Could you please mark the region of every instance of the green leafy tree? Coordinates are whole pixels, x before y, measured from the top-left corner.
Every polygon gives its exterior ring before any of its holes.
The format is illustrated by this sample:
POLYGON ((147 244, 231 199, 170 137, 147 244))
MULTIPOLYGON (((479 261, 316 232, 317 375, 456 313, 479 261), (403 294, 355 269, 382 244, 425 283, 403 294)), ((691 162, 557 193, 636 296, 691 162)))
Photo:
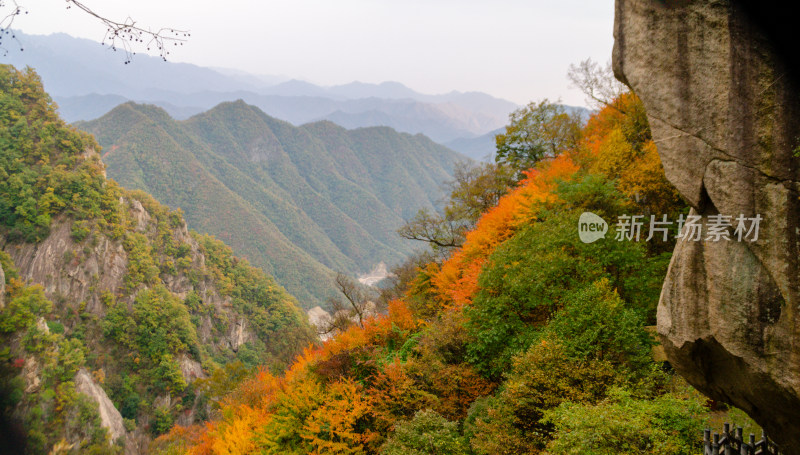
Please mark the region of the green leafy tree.
POLYGON ((172 426, 174 422, 174 419, 168 407, 158 407, 155 411, 150 427, 151 434, 158 436, 168 431, 172 426))
POLYGON ((496 136, 496 150, 495 161, 499 164, 505 164, 520 172, 531 168, 536 162, 554 157, 567 150, 574 148, 578 142, 582 122, 579 117, 569 114, 563 106, 545 99, 538 102, 532 102, 525 107, 517 110, 510 114, 509 118, 510 122, 506 127, 505 132, 496 136))
POLYGON ((19 289, 0 315, 0 331, 8 333, 19 330, 26 329, 35 323, 36 318, 43 316, 52 310, 52 303, 45 297, 43 288, 39 285, 33 286, 26 286, 19 289))
POLYGON ((611 362, 592 360, 587 361, 570 359, 557 339, 549 339, 531 346, 528 350, 515 358, 501 390, 496 396, 476 404, 467 420, 471 443, 476 452, 481 454, 520 453, 539 453, 550 439, 554 427, 552 423, 541 420, 547 410, 552 409, 567 401, 593 403, 605 398, 608 388, 620 382, 611 362))
POLYGON ((643 369, 651 362, 650 351, 652 344, 651 337, 645 329, 642 317, 633 308, 628 308, 610 284, 607 277, 569 294, 564 306, 555 316, 547 327, 560 341, 568 356, 580 360, 593 359, 610 361, 616 365, 628 366, 632 371, 643 369))
POLYGON ((57 376, 60 381, 67 381, 72 380, 79 368, 84 365, 85 359, 85 348, 80 340, 74 339, 63 339, 59 345, 57 368, 57 376))
MULTIPOLYGON (((633 242, 618 242, 612 238, 586 244, 579 240, 576 230, 579 212, 569 211, 553 215, 549 218, 524 229, 503 244, 490 257, 489 264, 479 277, 480 289, 471 306, 465 309, 468 318, 467 329, 476 340, 468 346, 468 357, 489 377, 498 377, 506 369, 513 355, 526 349, 538 336, 539 332, 556 312, 564 306, 568 295, 594 281, 605 278, 624 295, 629 284, 638 284, 633 278, 639 270, 639 265, 646 261, 643 247, 633 242)), ((648 300, 655 302, 658 295, 652 292, 648 300)))
POLYGON ((195 328, 191 323, 188 311, 179 299, 168 292, 162 284, 149 290, 142 291, 137 296, 131 311, 125 303, 112 301, 104 323, 104 334, 137 354, 135 362, 141 363, 149 383, 162 391, 182 391, 186 385, 177 362, 172 356, 181 352, 196 352, 198 342, 195 328))

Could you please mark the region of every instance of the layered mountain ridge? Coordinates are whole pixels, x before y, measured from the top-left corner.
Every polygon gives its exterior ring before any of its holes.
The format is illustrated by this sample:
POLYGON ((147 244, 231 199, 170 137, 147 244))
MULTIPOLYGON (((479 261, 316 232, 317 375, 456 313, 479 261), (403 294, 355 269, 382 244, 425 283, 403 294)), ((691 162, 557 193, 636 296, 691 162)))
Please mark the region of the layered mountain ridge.
POLYGON ((206 112, 183 121, 173 120, 166 111, 156 106, 125 103, 95 121, 78 123, 79 127, 94 134, 104 150, 103 157, 109 176, 127 187, 145 190, 167 205, 182 209, 192 229, 211 233, 230 244, 236 252, 268 271, 308 308, 320 304, 333 293, 331 278, 336 270, 354 274, 367 271, 380 262, 395 263, 413 250, 414 245, 396 235, 396 230, 420 208, 434 208, 442 195, 441 184, 451 178, 455 163, 466 158, 420 135, 411 136, 382 126, 347 130, 325 120, 297 127, 267 115, 257 108, 240 101, 223 103, 206 112))
POLYGON ((222 102, 242 99, 270 115, 297 125, 318 120, 331 120, 349 128, 372 126, 389 126, 403 132, 424 134, 441 143, 462 137, 476 137, 504 125, 510 112, 518 107, 515 103, 478 92, 453 92, 437 95, 419 93, 397 82, 370 83, 356 82, 336 86, 324 87, 300 80, 282 80, 278 77, 261 77, 235 71, 206 68, 184 63, 163 62, 160 58, 136 54, 133 65, 122 65, 123 59, 98 43, 61 34, 43 36, 18 33, 16 37, 25 49, 11 48, 2 61, 19 67, 32 66, 40 74, 46 88, 58 104, 61 116, 69 122, 95 119, 119 104, 128 100, 159 105, 176 118, 183 119, 202 112, 222 102))

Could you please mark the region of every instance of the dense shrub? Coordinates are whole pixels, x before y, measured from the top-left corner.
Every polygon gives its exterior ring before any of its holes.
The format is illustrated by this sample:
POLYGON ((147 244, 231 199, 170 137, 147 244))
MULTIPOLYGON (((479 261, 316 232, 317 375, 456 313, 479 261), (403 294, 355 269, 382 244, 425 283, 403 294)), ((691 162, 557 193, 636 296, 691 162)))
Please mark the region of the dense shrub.
POLYGON ((702 431, 706 424, 704 417, 707 411, 696 393, 666 394, 651 400, 636 399, 623 389, 613 389, 608 398, 596 404, 573 402, 566 403, 546 413, 545 421, 555 426, 554 438, 547 448, 550 454, 599 455, 608 455, 624 453, 663 455, 690 455, 698 453, 702 437, 702 431))
POLYGON ((477 412, 474 408, 471 420, 472 444, 477 453, 494 454, 508 450, 512 453, 536 452, 542 449, 549 440, 554 427, 551 423, 541 420, 546 410, 552 409, 567 401, 593 403, 604 398, 609 388, 621 381, 611 362, 600 360, 570 360, 564 349, 556 340, 543 340, 530 347, 528 351, 514 359, 512 368, 496 398, 477 412))
POLYGON ((397 423, 394 432, 383 447, 380 453, 386 455, 422 455, 426 454, 449 455, 466 455, 470 453, 468 441, 459 432, 458 423, 449 421, 434 411, 430 410, 424 410, 416 413, 411 421, 402 421, 397 423))
MULTIPOLYGON (((523 229, 496 249, 483 269, 478 282, 480 287, 472 306, 464 309, 468 319, 467 328, 475 340, 468 347, 468 357, 486 376, 497 377, 506 370, 513 355, 523 351, 538 337, 538 331, 565 305, 569 295, 588 284, 603 279, 623 295, 633 294, 639 283, 638 275, 642 263, 647 261, 642 245, 631 242, 619 242, 610 237, 591 244, 581 243, 576 230, 580 213, 575 210, 566 210, 559 213, 551 213, 545 219, 523 229)), ((650 295, 640 296, 652 303, 628 303, 635 307, 654 305, 658 295, 651 290, 650 295)))
POLYGON ((566 296, 564 305, 548 324, 547 331, 554 333, 561 343, 567 356, 579 360, 590 359, 605 360, 617 365, 627 367, 634 372, 652 362, 650 351, 653 343, 650 334, 645 330, 642 317, 633 309, 627 308, 615 290, 611 288, 608 280, 604 278, 592 284, 579 288, 566 296))

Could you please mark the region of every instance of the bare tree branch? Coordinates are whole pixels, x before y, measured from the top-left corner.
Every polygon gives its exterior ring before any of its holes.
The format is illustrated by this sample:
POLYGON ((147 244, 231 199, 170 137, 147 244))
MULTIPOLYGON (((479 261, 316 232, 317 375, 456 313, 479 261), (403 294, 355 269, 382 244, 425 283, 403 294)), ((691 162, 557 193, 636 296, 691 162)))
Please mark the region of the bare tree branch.
MULTIPOLYGON (((130 63, 132 58, 136 53, 136 48, 140 46, 148 50, 157 50, 161 58, 166 61, 171 52, 170 49, 184 44, 192 34, 188 31, 165 27, 155 30, 137 25, 136 21, 129 16, 122 21, 113 20, 97 12, 79 0, 66 0, 66 9, 71 9, 73 6, 96 19, 106 26, 106 32, 100 44, 107 45, 114 51, 121 50, 126 54, 125 64, 130 63)), ((28 11, 15 0, 11 0, 11 4, 7 5, 6 0, 0 0, 0 10, 7 6, 11 6, 11 10, 0 22, 0 47, 7 56, 8 51, 2 47, 2 37, 10 35, 20 46, 20 50, 24 50, 13 32, 12 26, 16 17, 23 13, 27 15, 28 11)))
POLYGON ((449 193, 449 198, 444 210, 447 217, 468 222, 470 228, 475 225, 484 212, 497 205, 501 197, 506 194, 515 182, 515 172, 511 167, 494 163, 474 163, 466 161, 456 163, 453 173, 453 180, 446 182, 444 186, 449 193))
POLYGON ((9 38, 17 42, 20 46, 20 50, 24 49, 15 35, 12 28, 14 22, 17 17, 22 14, 28 14, 28 11, 23 7, 17 4, 16 0, 11 0, 11 5, 8 5, 5 0, 0 0, 0 11, 7 6, 11 6, 11 11, 5 16, 0 19, 0 51, 2 51, 4 56, 8 55, 8 50, 3 45, 3 40, 9 38))
POLYGON ((357 317, 359 326, 363 328, 364 313, 367 302, 367 297, 357 282, 354 281, 343 273, 338 272, 335 279, 335 283, 340 292, 345 298, 350 305, 352 311, 357 317))
POLYGON ((339 292, 337 296, 333 296, 328 299, 328 305, 330 309, 330 316, 319 322, 316 332, 320 335, 329 335, 343 332, 354 323, 361 327, 368 316, 373 313, 375 308, 372 296, 369 289, 343 273, 338 272, 334 279, 334 283, 339 292))
POLYGON ((325 338, 343 332, 353 324, 350 311, 342 305, 341 299, 330 297, 328 300, 328 305, 330 312, 320 319, 316 325, 317 334, 321 337, 325 338))
POLYGON ((397 231, 400 236, 406 239, 426 242, 436 249, 448 249, 460 247, 463 243, 464 239, 464 235, 469 226, 468 221, 431 213, 425 209, 421 209, 414 218, 408 221, 397 231))
POLYGON ((628 90, 626 86, 614 78, 610 62, 602 66, 590 59, 581 62, 577 65, 571 64, 567 75, 573 86, 583 92, 587 97, 587 102, 597 108, 608 106, 615 108, 613 103, 620 95, 628 90))
POLYGON ((147 50, 154 48, 158 50, 162 59, 165 60, 170 53, 169 48, 170 44, 174 46, 183 45, 191 35, 188 31, 178 30, 171 28, 162 28, 155 31, 138 26, 132 18, 128 17, 122 22, 115 21, 99 14, 77 0, 67 0, 67 10, 74 6, 94 17, 107 26, 107 30, 102 43, 109 45, 112 49, 116 50, 120 44, 126 53, 127 59, 125 63, 130 63, 131 58, 135 53, 132 46, 136 43, 140 43, 145 46, 147 50))

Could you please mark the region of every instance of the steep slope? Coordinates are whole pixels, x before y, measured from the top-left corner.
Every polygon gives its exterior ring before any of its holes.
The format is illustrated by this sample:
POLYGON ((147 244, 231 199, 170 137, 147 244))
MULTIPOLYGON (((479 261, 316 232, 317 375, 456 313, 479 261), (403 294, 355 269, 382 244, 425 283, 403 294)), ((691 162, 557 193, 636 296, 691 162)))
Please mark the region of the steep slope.
POLYGON ((183 209, 191 227, 219 236, 240 253, 269 271, 308 307, 323 303, 332 293, 332 270, 361 273, 381 262, 397 262, 414 248, 394 233, 419 207, 434 207, 441 196, 441 183, 451 178, 454 162, 464 158, 422 136, 403 135, 388 128, 367 128, 349 131, 328 122, 317 122, 299 128, 266 115, 257 108, 239 101, 220 105, 183 122, 175 121, 158 107, 126 103, 97 120, 79 125, 94 134, 106 151, 103 158, 109 168, 109 175, 127 186, 148 191, 169 205, 183 209))
MULTIPOLYGON (((364 206, 363 213, 369 213, 369 207, 381 204, 372 195, 345 181, 335 172, 329 155, 323 144, 301 129, 271 118, 242 102, 223 104, 205 114, 191 119, 187 124, 190 130, 204 139, 230 163, 259 183, 274 188, 277 195, 284 198, 305 213, 326 237, 333 239, 339 251, 359 265, 370 263, 372 257, 397 254, 392 246, 387 245, 363 228, 362 224, 379 223, 389 214, 386 209, 363 217, 334 202, 339 197, 355 201, 364 206)), ((395 216, 388 228, 402 221, 395 216)), ((399 239, 391 239, 395 246, 401 247, 399 239)))
MULTIPOLYGON (((263 365, 278 372, 315 338, 297 301, 261 270, 232 255, 230 248, 214 238, 189 232, 180 211, 171 211, 144 192, 125 190, 106 177, 94 137, 66 126, 58 117, 35 72, 19 72, 5 65, 0 66, 0 176, 0 344, 0 414, 13 417, 24 431, 27 449, 19 453, 122 453, 143 453, 151 437, 165 431, 175 421, 203 421, 211 411, 211 404, 224 390, 211 388, 196 380, 210 376, 236 381, 228 372, 263 365)), ((138 112, 128 109, 122 113, 137 126, 130 134, 143 134, 138 112)), ((199 164, 185 160, 183 170, 192 176, 199 164)), ((173 146, 157 159, 165 160, 180 151, 173 146)), ((213 180, 202 180, 203 185, 214 186, 213 180)))
MULTIPOLYGON (((645 325, 653 317, 668 259, 642 242, 616 240, 611 236, 586 244, 575 229, 583 212, 590 210, 608 220, 666 203, 638 196, 645 186, 675 195, 665 180, 638 98, 628 93, 595 116, 583 132, 581 154, 566 152, 551 160, 543 160, 483 214, 463 242, 444 262, 419 263, 395 283, 388 312, 344 327, 320 347, 308 350, 283 376, 261 374, 248 381, 224 406, 223 416, 201 427, 176 427, 154 444, 154 453, 250 452, 254 453, 463 454, 689 454, 699 452, 703 428, 710 414, 704 399, 651 357, 652 338, 645 325), (600 172, 594 165, 611 161, 622 166, 600 172), (619 137, 631 147, 619 157, 619 137), (638 176, 629 180, 618 178, 617 171, 638 176), (581 157, 582 168, 571 157, 581 157)), ((674 214, 682 209, 680 198, 672 197, 665 206, 674 214)), ((735 419, 748 432, 758 432, 743 419, 735 419)))
MULTIPOLYGON (((280 218, 268 218, 272 211, 258 210, 234 191, 241 191, 257 204, 264 205, 264 201, 279 201, 283 199, 256 190, 262 186, 245 178, 237 171, 224 163, 210 163, 232 187, 234 192, 213 175, 200 159, 214 156, 203 146, 170 126, 174 121, 162 110, 152 107, 137 106, 129 103, 120 106, 85 130, 96 132, 99 143, 108 145, 104 157, 111 176, 127 187, 147 191, 171 207, 182 208, 191 226, 199 231, 213 233, 228 243, 236 250, 275 276, 280 282, 290 284, 290 291, 303 302, 317 302, 329 291, 324 278, 334 273, 292 243, 271 220, 280 218), (293 277, 317 277, 321 279, 301 284, 293 277)), ((293 213, 293 207, 279 207, 273 212, 293 213)), ((301 219, 287 226, 289 232, 307 220, 301 219)))

